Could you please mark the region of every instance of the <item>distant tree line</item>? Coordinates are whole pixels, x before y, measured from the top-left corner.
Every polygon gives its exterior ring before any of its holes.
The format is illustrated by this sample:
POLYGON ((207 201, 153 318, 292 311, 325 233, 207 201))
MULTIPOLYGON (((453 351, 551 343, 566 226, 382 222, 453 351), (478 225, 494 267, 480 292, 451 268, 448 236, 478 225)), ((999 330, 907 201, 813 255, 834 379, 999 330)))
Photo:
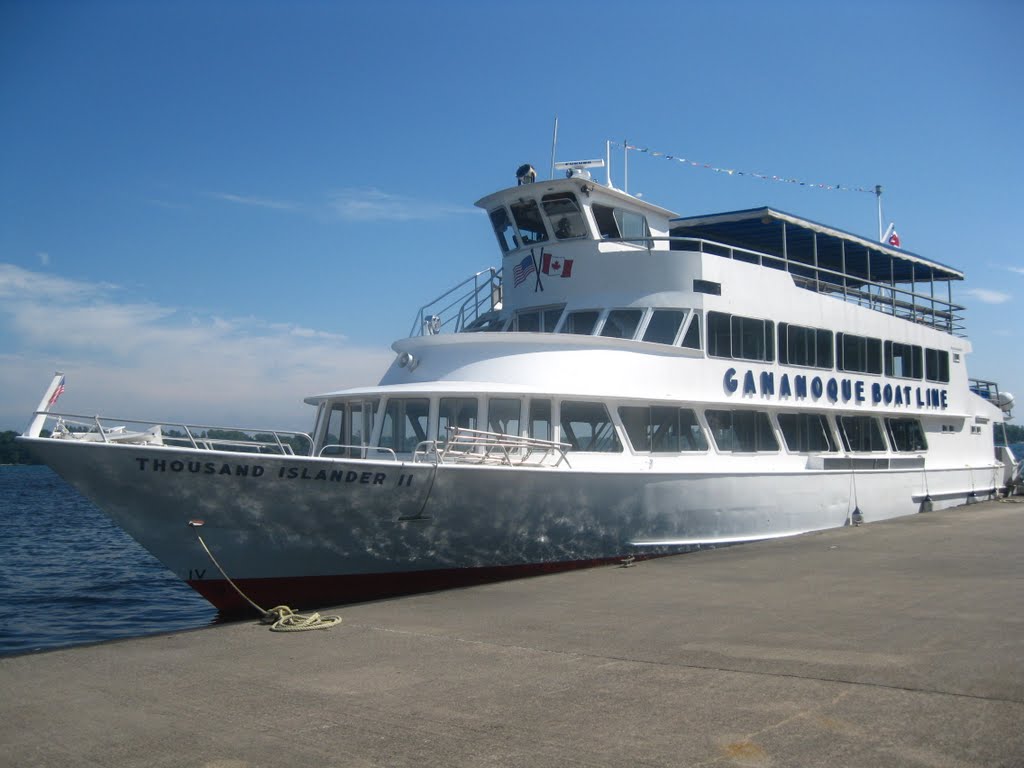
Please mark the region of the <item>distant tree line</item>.
POLYGON ((4 431, 0 433, 0 464, 37 464, 41 463, 32 456, 28 450, 23 444, 15 442, 15 438, 20 433, 13 431, 4 431))

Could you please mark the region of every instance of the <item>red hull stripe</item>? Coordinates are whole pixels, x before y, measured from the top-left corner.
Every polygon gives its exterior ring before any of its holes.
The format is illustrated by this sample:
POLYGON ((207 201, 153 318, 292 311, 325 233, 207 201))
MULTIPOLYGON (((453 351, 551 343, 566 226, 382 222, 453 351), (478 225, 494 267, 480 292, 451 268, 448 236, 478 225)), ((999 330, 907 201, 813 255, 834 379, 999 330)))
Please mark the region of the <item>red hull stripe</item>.
MULTIPOLYGON (((234 581, 252 601, 266 609, 284 604, 297 609, 307 609, 480 584, 621 562, 622 557, 604 559, 520 565, 373 574, 240 579, 234 581)), ((225 580, 204 580, 188 580, 189 585, 225 615, 253 613, 252 609, 225 580)))

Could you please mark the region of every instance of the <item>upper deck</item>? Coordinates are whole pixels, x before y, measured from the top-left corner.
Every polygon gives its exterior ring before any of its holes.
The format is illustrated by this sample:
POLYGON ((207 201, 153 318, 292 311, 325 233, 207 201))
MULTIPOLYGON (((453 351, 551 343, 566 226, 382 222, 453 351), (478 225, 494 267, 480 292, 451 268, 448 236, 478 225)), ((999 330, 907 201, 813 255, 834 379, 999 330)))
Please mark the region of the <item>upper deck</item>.
POLYGON ((952 281, 964 279, 962 272, 901 249, 767 207, 685 218, 611 187, 601 185, 584 174, 515 186, 494 193, 476 201, 488 214, 503 255, 503 269, 490 271, 484 280, 478 275, 466 298, 446 295, 421 310, 412 334, 439 332, 451 319, 442 311, 457 307, 459 319, 452 323, 456 331, 469 328, 499 330, 511 314, 533 305, 611 300, 625 307, 649 294, 668 291, 689 293, 691 280, 680 281, 685 272, 667 266, 694 253, 725 258, 788 274, 797 287, 953 335, 963 335, 962 306, 953 303, 952 281), (477 318, 490 312, 482 328, 477 318), (550 277, 574 279, 551 282, 550 277))
POLYGON ((690 250, 695 243, 701 250, 789 272, 799 286, 954 334, 962 332, 962 306, 953 303, 951 284, 964 277, 962 272, 903 250, 769 208, 765 207, 718 214, 671 219, 671 249, 690 250), (945 296, 936 294, 936 284, 945 283, 945 296))

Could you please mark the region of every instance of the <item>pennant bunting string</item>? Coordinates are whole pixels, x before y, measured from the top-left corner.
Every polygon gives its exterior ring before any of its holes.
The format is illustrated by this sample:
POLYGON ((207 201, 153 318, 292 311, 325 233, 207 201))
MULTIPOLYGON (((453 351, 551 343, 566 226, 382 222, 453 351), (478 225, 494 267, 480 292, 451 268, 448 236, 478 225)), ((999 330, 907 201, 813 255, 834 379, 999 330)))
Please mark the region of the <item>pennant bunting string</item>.
POLYGON ((790 178, 748 171, 716 167, 710 164, 646 148, 623 142, 611 142, 611 146, 639 152, 652 156, 674 161, 693 167, 705 169, 731 176, 746 176, 768 181, 783 182, 811 188, 827 190, 856 192, 876 194, 875 188, 858 187, 841 184, 830 184, 816 183, 790 178))

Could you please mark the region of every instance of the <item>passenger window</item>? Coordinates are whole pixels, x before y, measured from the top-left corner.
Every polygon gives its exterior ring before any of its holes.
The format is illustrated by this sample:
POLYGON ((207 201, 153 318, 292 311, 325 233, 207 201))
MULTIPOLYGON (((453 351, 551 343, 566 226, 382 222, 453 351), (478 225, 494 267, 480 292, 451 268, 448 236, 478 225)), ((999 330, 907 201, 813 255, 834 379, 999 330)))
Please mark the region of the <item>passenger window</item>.
POLYGON ((557 239, 570 239, 586 237, 587 232, 585 222, 574 195, 568 192, 545 195, 542 199, 542 203, 557 239))
POLYGON ((944 351, 926 348, 925 351, 925 375, 927 380, 943 383, 949 383, 949 355, 948 351, 944 351))
POLYGON ((529 311, 527 312, 521 312, 516 315, 515 330, 519 332, 540 332, 540 313, 537 311, 529 311))
POLYGON ((779 447, 766 412, 744 410, 729 411, 707 410, 706 417, 713 437, 719 450, 725 452, 771 452, 778 451, 779 447))
POLYGON ((833 452, 837 450, 826 416, 822 414, 792 413, 779 413, 778 418, 779 424, 789 452, 800 453, 833 452))
POLYGON ((439 405, 437 440, 445 443, 449 438, 448 427, 456 427, 477 430, 477 398, 441 398, 439 405))
POLYGON ((918 452, 927 450, 927 444, 920 420, 915 418, 891 418, 885 420, 891 443, 894 450, 900 452, 918 452))
POLYGON ((389 448, 398 453, 412 453, 418 444, 427 439, 427 422, 429 410, 429 399, 409 398, 407 399, 389 399, 386 407, 380 441, 380 447, 389 448))
POLYGON ((580 311, 570 312, 567 316, 565 321, 561 329, 561 333, 566 333, 584 335, 591 335, 597 322, 600 312, 595 310, 580 311))
POLYGON ((535 200, 529 199, 523 199, 510 205, 518 230, 520 239, 523 245, 529 245, 547 241, 548 237, 539 208, 535 200))
POLYGON ((687 310, 665 309, 654 309, 642 340, 646 342, 665 344, 669 345, 673 344, 681 326, 687 315, 687 310))
POLYGON ((562 307, 517 312, 514 330, 522 332, 542 332, 549 333, 553 332, 562 313, 562 307))
POLYGON ((619 415, 631 443, 637 452, 671 453, 707 450, 707 443, 694 411, 690 409, 681 409, 669 406, 644 406, 636 407, 624 406, 619 408, 619 415))
POLYGON ((561 418, 560 422, 562 441, 571 444, 571 450, 589 452, 622 452, 622 447, 607 410, 603 403, 564 401, 561 404, 561 418))
POLYGON ((529 412, 529 437, 541 440, 552 440, 552 427, 551 404, 550 400, 535 399, 530 401, 529 412))
POLYGON ((884 345, 885 351, 885 375, 894 377, 918 379, 922 378, 922 347, 915 345, 886 341, 884 345))
POLYGON ((520 417, 521 403, 519 399, 505 398, 496 398, 488 401, 488 430, 495 433, 517 436, 520 434, 520 417))
POLYGON ((880 339, 841 333, 836 333, 837 368, 844 371, 877 374, 882 374, 882 344, 880 339))
POLYGON ((604 337, 632 339, 643 315, 643 311, 639 309, 620 309, 609 312, 601 331, 600 335, 604 337))
POLYGON ((876 419, 868 416, 842 416, 838 419, 842 441, 845 449, 850 452, 885 452, 886 446, 876 419))
POLYGON ((500 246, 502 251, 506 253, 517 248, 513 224, 504 208, 498 208, 491 211, 489 215, 500 246))

